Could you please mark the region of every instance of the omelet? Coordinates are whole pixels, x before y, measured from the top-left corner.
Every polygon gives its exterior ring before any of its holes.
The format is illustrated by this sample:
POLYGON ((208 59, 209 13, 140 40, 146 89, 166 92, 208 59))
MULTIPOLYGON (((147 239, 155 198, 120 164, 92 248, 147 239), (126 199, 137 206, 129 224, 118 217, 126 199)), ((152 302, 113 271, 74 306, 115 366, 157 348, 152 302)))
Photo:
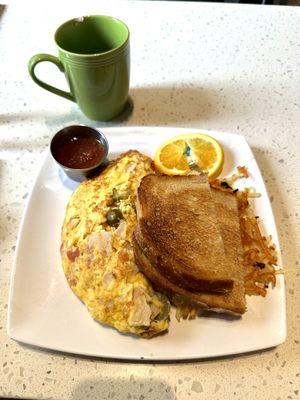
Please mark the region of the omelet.
POLYGON ((136 334, 145 337, 151 337, 168 329, 169 321, 170 305, 166 297, 159 293, 155 292, 147 278, 139 271, 135 262, 132 243, 132 236, 136 221, 136 213, 135 209, 136 191, 142 177, 153 172, 150 158, 136 151, 131 150, 112 162, 98 175, 81 183, 72 195, 68 205, 62 228, 62 238, 61 249, 62 265, 69 285, 73 291, 84 304, 94 319, 115 328, 120 332, 136 334))

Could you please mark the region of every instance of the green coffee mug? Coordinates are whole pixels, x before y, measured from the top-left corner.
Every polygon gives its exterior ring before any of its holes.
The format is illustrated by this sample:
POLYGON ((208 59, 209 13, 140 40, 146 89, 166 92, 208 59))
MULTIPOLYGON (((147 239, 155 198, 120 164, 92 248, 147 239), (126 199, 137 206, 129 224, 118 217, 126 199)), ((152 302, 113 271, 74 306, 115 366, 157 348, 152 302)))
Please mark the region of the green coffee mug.
POLYGON ((57 29, 54 37, 58 50, 59 56, 44 54, 37 54, 30 59, 28 67, 31 76, 35 83, 49 91, 77 103, 84 114, 91 119, 105 121, 113 118, 120 114, 124 107, 128 98, 130 66, 129 29, 123 22, 110 16, 97 15, 76 18, 66 22, 57 29), (42 61, 48 61, 53 63, 65 74, 70 87, 70 93, 64 91, 54 87, 40 80, 35 73, 35 66, 42 61))

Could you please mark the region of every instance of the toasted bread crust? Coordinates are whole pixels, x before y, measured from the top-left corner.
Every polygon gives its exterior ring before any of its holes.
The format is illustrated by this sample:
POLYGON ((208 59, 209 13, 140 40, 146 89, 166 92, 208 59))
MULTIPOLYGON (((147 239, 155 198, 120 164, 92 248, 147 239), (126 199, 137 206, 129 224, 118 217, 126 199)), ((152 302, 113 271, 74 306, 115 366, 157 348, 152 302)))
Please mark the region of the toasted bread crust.
POLYGON ((172 300, 173 297, 177 298, 181 297, 184 302, 200 308, 214 311, 237 315, 241 315, 246 311, 245 304, 234 300, 230 294, 207 294, 191 292, 174 284, 162 275, 159 272, 152 263, 151 264, 145 255, 136 239, 136 231, 133 236, 134 253, 136 262, 143 273, 151 280, 153 285, 157 290, 162 291, 172 300))
MULTIPOLYGON (((164 291, 170 298, 179 296, 189 303, 198 307, 215 311, 239 315, 243 314, 246 310, 245 292, 244 283, 245 271, 243 267, 243 249, 241 240, 240 225, 236 196, 234 194, 222 192, 216 189, 210 189, 210 200, 213 205, 214 215, 217 219, 226 261, 226 267, 230 273, 233 283, 232 291, 227 293, 205 292, 205 284, 201 283, 196 290, 197 279, 187 286, 172 272, 178 267, 178 259, 173 256, 174 246, 166 247, 166 243, 172 240, 174 231, 169 232, 168 240, 159 243, 160 233, 156 238, 155 233, 156 226, 151 231, 153 211, 148 205, 149 201, 153 201, 152 192, 148 186, 140 185, 138 196, 140 203, 138 207, 138 222, 135 228, 133 240, 135 258, 137 264, 158 290, 164 291)), ((161 222, 165 223, 165 218, 172 218, 172 207, 166 206, 159 201, 161 222), (169 213, 165 214, 165 207, 169 213)), ((167 177, 158 177, 165 185, 159 186, 161 191, 167 190, 167 177)), ((183 177, 172 177, 176 182, 181 181, 183 177)), ((143 179, 147 181, 155 179, 151 175, 143 179)), ((184 247, 176 242, 181 252, 184 247)), ((190 219, 187 224, 194 224, 190 219)), ((194 227, 191 234, 196 234, 194 227)), ((157 227, 161 229, 159 222, 157 227)), ((203 277, 199 274, 199 280, 203 277)))
POLYGON ((233 282, 226 264, 225 251, 219 227, 215 217, 215 211, 210 188, 206 176, 163 176, 149 175, 142 180, 138 190, 138 224, 140 231, 140 236, 144 238, 144 242, 151 246, 156 257, 156 267, 162 275, 176 284, 190 291, 204 291, 220 293, 229 293, 233 287, 233 282))
POLYGON ((135 237, 144 254, 146 255, 149 261, 158 270, 161 275, 178 286, 189 291, 194 292, 204 292, 225 293, 231 291, 233 288, 233 281, 212 280, 202 279, 201 277, 197 278, 191 278, 189 275, 182 272, 181 276, 178 279, 178 274, 172 273, 172 269, 170 274, 170 267, 174 268, 174 264, 169 265, 170 261, 170 257, 166 260, 161 254, 157 253, 155 249, 151 245, 151 241, 147 240, 147 237, 141 233, 141 227, 137 226, 135 229, 135 237))
POLYGON ((235 194, 220 191, 216 189, 212 189, 212 197, 214 202, 220 225, 221 233, 225 248, 226 258, 228 263, 231 267, 231 275, 234 281, 233 289, 228 297, 227 301, 238 306, 242 310, 246 311, 245 286, 245 276, 247 271, 243 263, 243 247, 241 237, 240 222, 238 210, 238 203, 235 194))

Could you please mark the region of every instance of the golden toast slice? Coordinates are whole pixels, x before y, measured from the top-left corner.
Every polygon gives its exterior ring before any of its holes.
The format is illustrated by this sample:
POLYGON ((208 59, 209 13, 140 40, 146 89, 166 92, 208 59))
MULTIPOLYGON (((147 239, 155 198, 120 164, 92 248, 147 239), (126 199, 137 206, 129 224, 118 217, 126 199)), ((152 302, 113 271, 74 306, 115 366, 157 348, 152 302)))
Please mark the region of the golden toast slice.
POLYGON ((149 175, 143 178, 138 189, 137 204, 137 226, 139 230, 140 243, 142 247, 148 246, 152 261, 155 259, 155 267, 161 275, 174 284, 191 292, 197 292, 201 291, 219 293, 229 293, 233 287, 233 280, 231 276, 231 271, 227 264, 224 245, 209 184, 206 175, 179 176, 149 175))
MULTIPOLYGON (((162 273, 162 269, 165 268, 167 261, 173 260, 171 255, 169 259, 165 259, 162 245, 162 252, 158 252, 156 246, 156 242, 152 240, 145 233, 143 217, 139 217, 134 233, 133 241, 135 258, 138 265, 143 272, 152 282, 157 289, 163 291, 172 298, 181 299, 185 302, 190 303, 204 309, 220 312, 230 313, 238 315, 243 314, 246 310, 245 291, 244 284, 245 270, 243 266, 243 249, 241 239, 240 226, 237 200, 234 194, 222 192, 216 189, 210 189, 211 198, 209 200, 213 206, 213 216, 217 221, 221 236, 224 253, 224 262, 222 266, 229 273, 233 283, 232 291, 225 293, 210 292, 202 290, 189 289, 186 285, 180 285, 177 281, 170 279, 170 276, 162 273)), ((197 217, 194 216, 192 231, 196 235, 195 228, 197 225, 197 217)), ((140 203, 138 206, 138 215, 145 215, 140 203)), ((208 256, 207 261, 207 268, 209 268, 210 260, 208 256)), ((185 178, 195 180, 196 178, 190 176, 185 178)), ((140 191, 137 198, 140 200, 140 191)), ((206 235, 207 242, 209 240, 206 235)), ((164 177, 157 177, 160 179, 164 177)))

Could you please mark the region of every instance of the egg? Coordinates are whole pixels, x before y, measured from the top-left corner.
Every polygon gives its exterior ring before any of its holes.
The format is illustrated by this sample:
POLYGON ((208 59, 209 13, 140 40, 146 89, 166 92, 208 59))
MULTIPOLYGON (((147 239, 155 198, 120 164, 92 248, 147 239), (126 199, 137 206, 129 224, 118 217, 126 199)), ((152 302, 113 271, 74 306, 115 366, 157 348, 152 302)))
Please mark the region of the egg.
POLYGON ((150 158, 138 152, 132 150, 120 156, 117 160, 113 161, 97 176, 86 180, 79 185, 70 198, 62 228, 61 255, 63 268, 69 285, 73 291, 84 304, 94 319, 115 328, 120 332, 131 333, 145 337, 151 337, 168 329, 170 308, 167 298, 160 294, 155 292, 147 279, 138 269, 135 263, 132 245, 132 235, 136 220, 135 204, 136 196, 136 191, 142 177, 153 172, 150 158))

